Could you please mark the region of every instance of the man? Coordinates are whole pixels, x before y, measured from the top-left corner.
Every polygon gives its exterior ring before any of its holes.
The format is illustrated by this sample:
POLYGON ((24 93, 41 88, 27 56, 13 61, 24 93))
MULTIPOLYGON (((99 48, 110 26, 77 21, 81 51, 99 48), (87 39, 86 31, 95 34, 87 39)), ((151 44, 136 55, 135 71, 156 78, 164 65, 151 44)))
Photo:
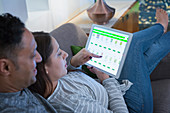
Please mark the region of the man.
POLYGON ((19 20, 20 19, 9 14, 5 14, 0 16, 0 112, 17 112, 17 113, 21 112, 34 113, 39 112, 37 113, 52 112, 56 112, 50 104, 44 99, 38 95, 37 94, 33 94, 26 88, 35 82, 36 80, 36 76, 37 72, 36 67, 36 63, 41 62, 42 59, 39 53, 37 52, 36 47, 37 47, 36 43, 32 34, 29 30, 25 28, 24 23, 23 23, 19 20))

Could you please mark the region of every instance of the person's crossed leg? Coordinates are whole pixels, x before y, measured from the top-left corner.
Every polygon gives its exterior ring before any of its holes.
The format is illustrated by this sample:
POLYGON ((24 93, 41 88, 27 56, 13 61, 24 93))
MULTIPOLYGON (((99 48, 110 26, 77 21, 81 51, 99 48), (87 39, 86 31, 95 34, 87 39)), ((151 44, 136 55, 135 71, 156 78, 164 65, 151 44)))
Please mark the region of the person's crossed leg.
POLYGON ((169 32, 165 34, 164 33, 166 32, 168 24, 168 16, 166 12, 162 9, 157 9, 156 12, 157 21, 155 25, 147 29, 135 33, 134 32, 132 41, 124 66, 121 75, 119 79, 121 80, 126 79, 130 80, 134 85, 128 90, 124 97, 129 110, 129 112, 133 113, 134 112, 145 112, 149 113, 152 112, 153 106, 152 94, 152 90, 149 76, 151 72, 165 55, 169 52, 170 47, 167 42, 170 42, 170 37, 169 39, 168 35, 170 36, 169 32))

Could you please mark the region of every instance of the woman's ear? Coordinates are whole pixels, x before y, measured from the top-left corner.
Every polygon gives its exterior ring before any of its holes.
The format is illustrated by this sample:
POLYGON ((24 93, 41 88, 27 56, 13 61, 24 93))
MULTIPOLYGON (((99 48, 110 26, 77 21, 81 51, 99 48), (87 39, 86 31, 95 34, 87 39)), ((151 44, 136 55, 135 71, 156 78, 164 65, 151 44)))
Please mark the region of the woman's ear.
POLYGON ((10 63, 8 59, 0 59, 0 75, 8 76, 10 73, 10 69, 9 66, 10 68, 10 63))
POLYGON ((47 75, 48 73, 48 67, 45 63, 45 71, 47 75))

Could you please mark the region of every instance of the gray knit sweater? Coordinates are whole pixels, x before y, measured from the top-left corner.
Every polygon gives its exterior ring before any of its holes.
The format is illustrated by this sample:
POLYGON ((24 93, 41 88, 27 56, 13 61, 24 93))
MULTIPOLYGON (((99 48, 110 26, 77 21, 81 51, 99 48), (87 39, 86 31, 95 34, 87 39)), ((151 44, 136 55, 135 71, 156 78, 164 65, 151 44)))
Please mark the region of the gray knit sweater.
POLYGON ((56 111, 44 98, 37 94, 34 94, 34 95, 26 88, 27 89, 23 89, 22 91, 10 93, 0 93, 0 113, 57 113, 56 111))

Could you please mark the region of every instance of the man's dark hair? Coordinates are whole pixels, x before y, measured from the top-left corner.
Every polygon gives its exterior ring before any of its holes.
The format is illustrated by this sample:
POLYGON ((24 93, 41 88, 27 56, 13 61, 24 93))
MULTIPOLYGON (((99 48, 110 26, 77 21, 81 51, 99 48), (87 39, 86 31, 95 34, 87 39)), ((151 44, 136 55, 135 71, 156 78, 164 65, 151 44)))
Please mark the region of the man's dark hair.
POLYGON ((8 13, 0 15, 0 59, 5 58, 10 59, 15 65, 16 55, 17 55, 16 52, 19 48, 20 49, 22 44, 21 43, 22 37, 24 30, 25 26, 23 22, 18 18, 8 13))

